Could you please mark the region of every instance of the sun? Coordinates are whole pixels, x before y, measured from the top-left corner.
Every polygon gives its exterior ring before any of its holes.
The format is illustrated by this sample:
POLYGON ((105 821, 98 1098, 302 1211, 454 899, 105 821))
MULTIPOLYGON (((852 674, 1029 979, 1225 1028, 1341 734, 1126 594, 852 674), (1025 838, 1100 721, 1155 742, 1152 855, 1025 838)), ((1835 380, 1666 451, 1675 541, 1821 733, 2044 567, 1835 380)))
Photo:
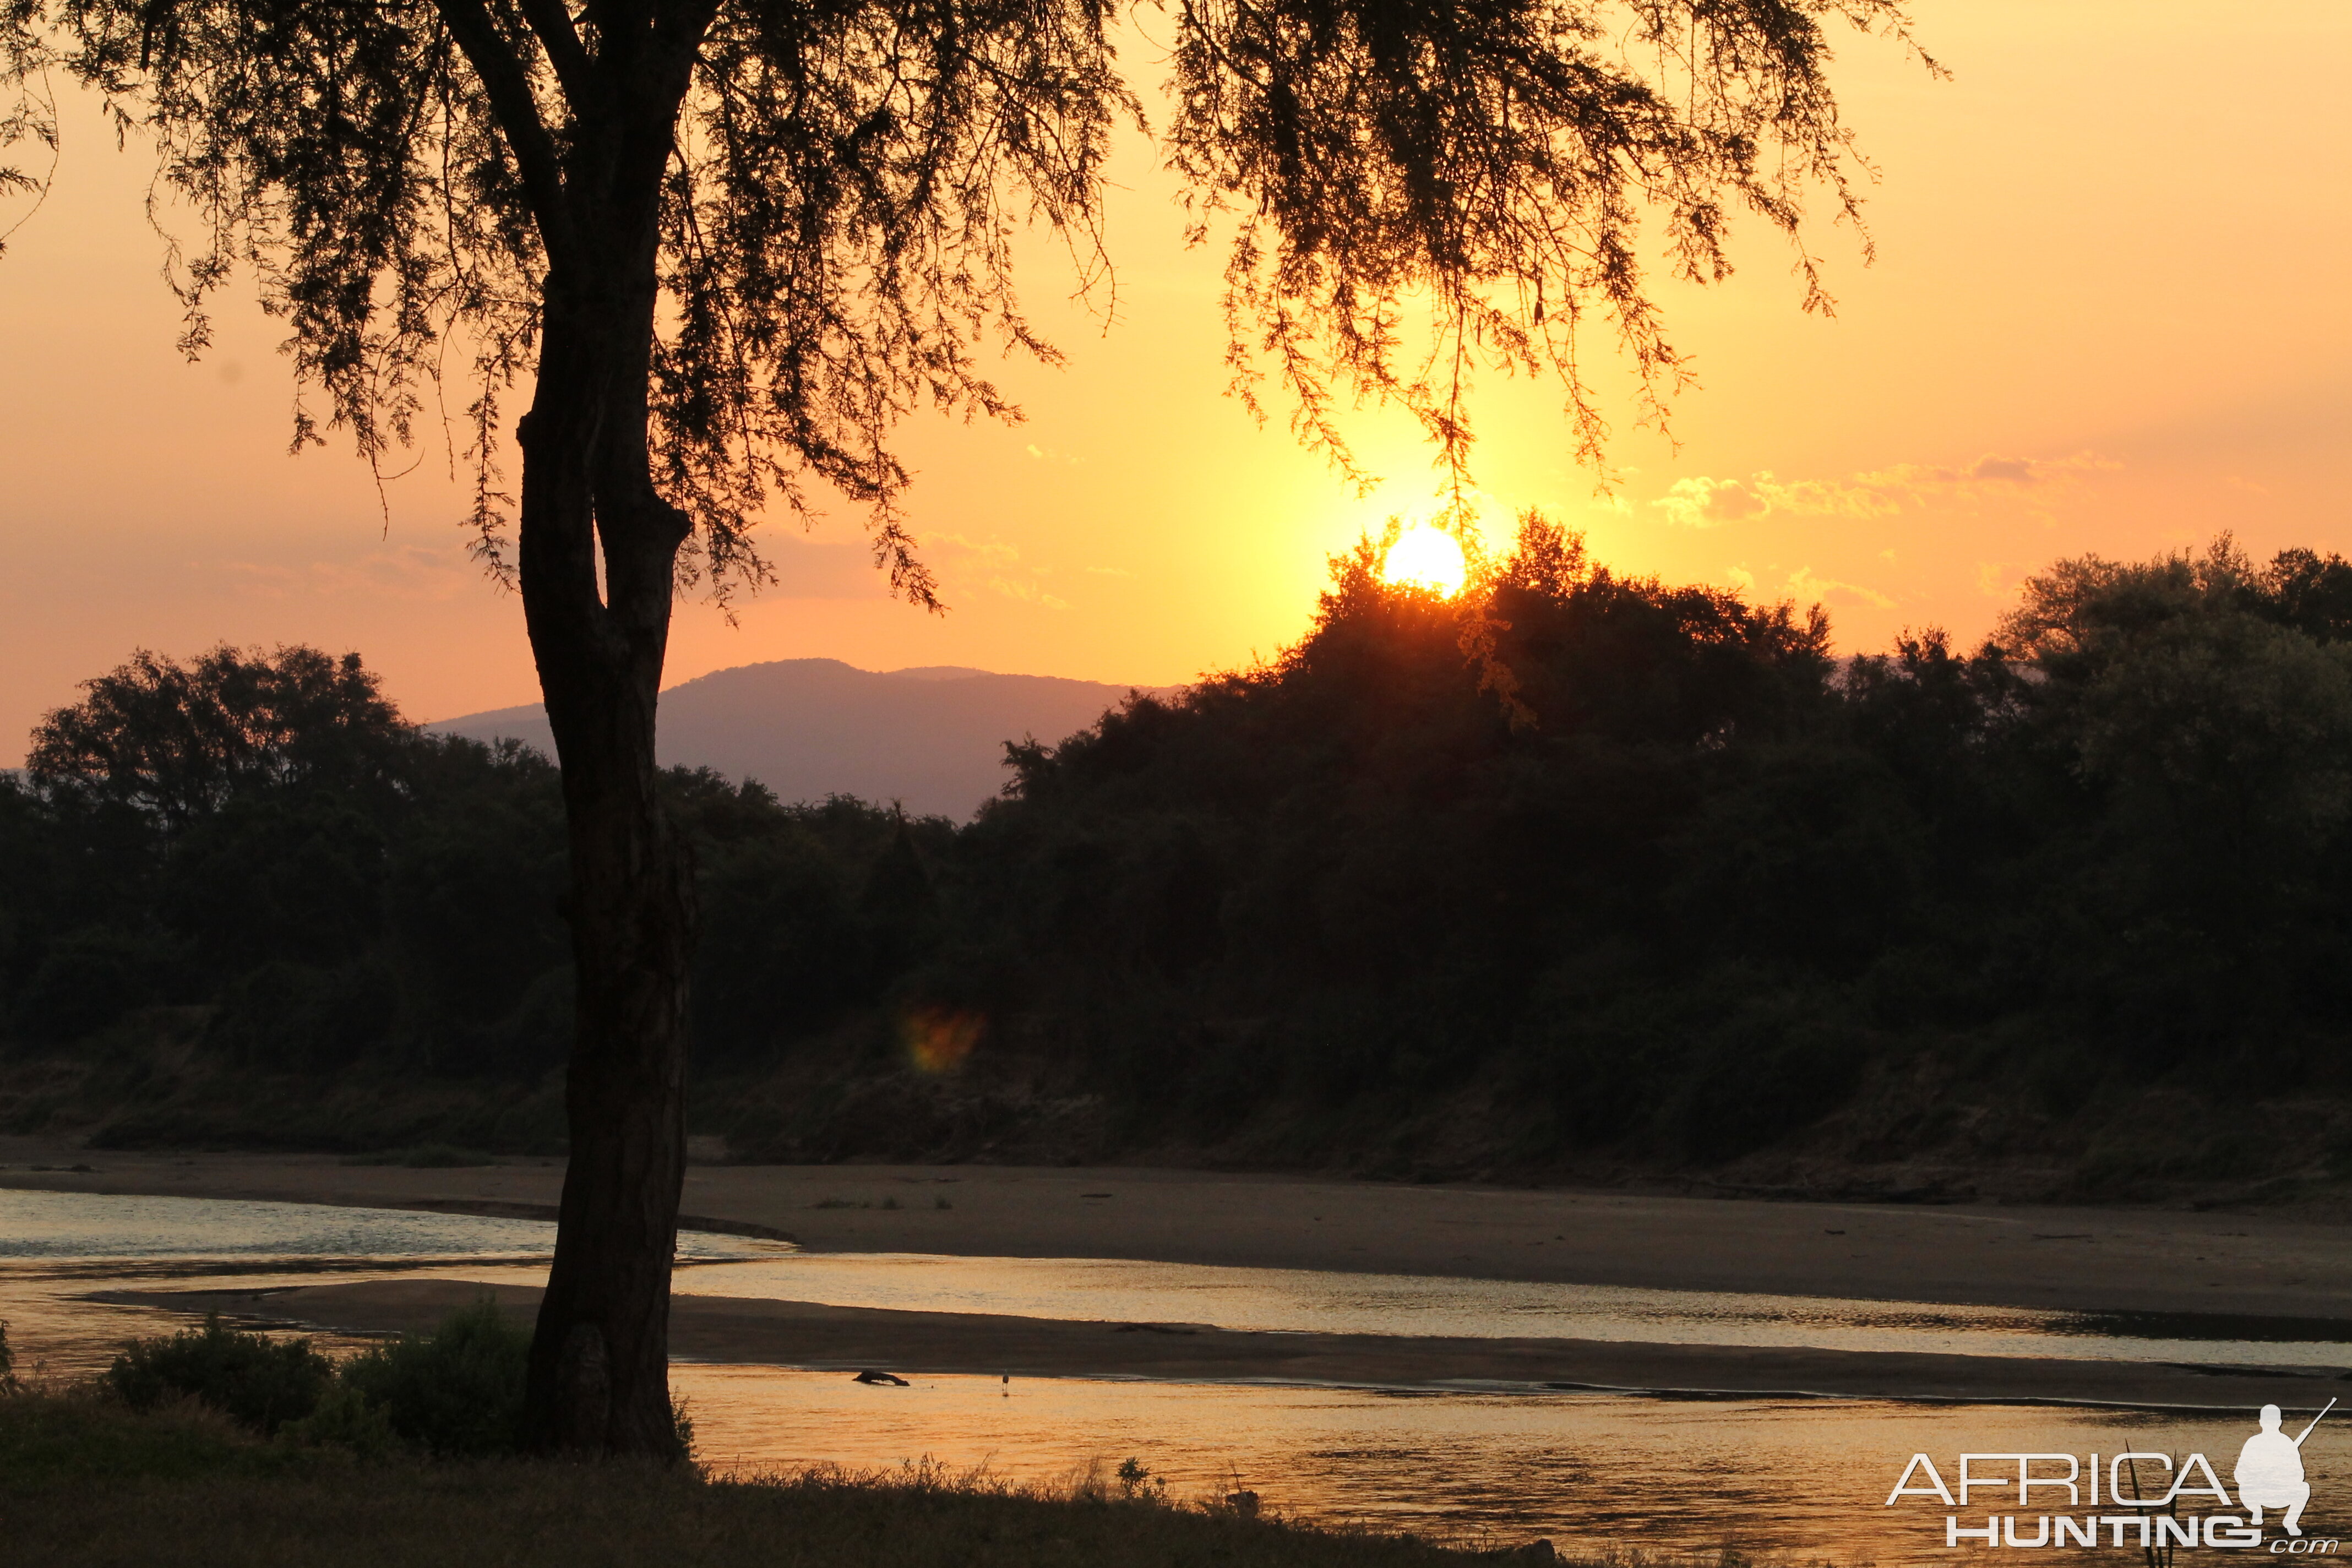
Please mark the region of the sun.
POLYGON ((1450 598, 1462 588, 1468 572, 1460 542, 1445 532, 1424 524, 1417 524, 1406 530, 1386 553, 1381 571, 1382 578, 1392 584, 1419 586, 1450 598))

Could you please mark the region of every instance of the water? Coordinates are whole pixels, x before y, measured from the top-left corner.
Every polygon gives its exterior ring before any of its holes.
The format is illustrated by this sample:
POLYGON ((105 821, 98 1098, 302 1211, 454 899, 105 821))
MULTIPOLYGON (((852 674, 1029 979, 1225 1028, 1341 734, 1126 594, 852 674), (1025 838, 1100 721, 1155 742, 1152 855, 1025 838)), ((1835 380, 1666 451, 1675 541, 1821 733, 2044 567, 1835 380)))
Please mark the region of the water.
MULTIPOLYGON (((1277 1511, 1501 1545, 1543 1534, 1566 1548, 1712 1549, 1729 1541, 1767 1553, 1888 1563, 1942 1556, 1945 1509, 1932 1499, 1884 1504, 1910 1454, 1927 1452, 1949 1478, 1959 1453, 2206 1453, 2225 1479, 2252 1414, 2210 1416, 1831 1399, 1674 1401, 1584 1393, 1443 1393, 1088 1378, 917 1377, 909 1389, 862 1386, 838 1373, 682 1363, 674 1369, 707 1460, 723 1468, 887 1468, 922 1461, 1020 1480, 1055 1480, 1134 1457, 1181 1500, 1250 1489, 1277 1511)), ((810 1255, 773 1242, 690 1234, 681 1239, 680 1292, 1113 1321, 1198 1322, 1255 1330, 1586 1338, 2343 1367, 2352 1363, 2346 1324, 2212 1318, 2145 1319, 2009 1310, 1086 1260, 810 1255)), ((67 1375, 96 1370, 128 1335, 163 1331, 184 1320, 157 1308, 90 1302, 104 1289, 246 1288, 394 1275, 532 1283, 542 1278, 554 1231, 547 1222, 269 1203, 0 1191, 0 1310, 22 1358, 67 1375)), ((2305 1525, 2322 1538, 2352 1502, 2352 1422, 2320 1426, 2304 1449, 2316 1497, 2305 1525)), ((1962 1522, 1990 1510, 1981 1494, 1962 1522)))
MULTIPOLYGON (((1729 1542, 1767 1554, 1882 1563, 1943 1558, 1946 1510, 1931 1498, 1885 1503, 1913 1453, 1927 1452, 1950 1483, 1959 1453, 2205 1453, 2224 1479, 2251 1418, 1825 1399, 1672 1401, 1594 1394, 1493 1394, 1172 1384, 1125 1380, 918 1377, 907 1390, 857 1384, 841 1374, 745 1367, 681 1366, 677 1371, 707 1460, 758 1471, 824 1461, 884 1468, 926 1458, 1013 1477, 1058 1478, 1135 1458, 1183 1500, 1248 1488, 1285 1512, 1505 1545, 1543 1535, 1565 1551, 1622 1545, 1671 1552, 1707 1551, 1729 1542)), ((2352 1429, 2323 1426, 2305 1446, 2315 1501, 2304 1522, 2315 1537, 2352 1522, 2352 1429)), ((1961 1522, 1980 1528, 1988 1512, 2019 1513, 1996 1492, 1979 1493, 1961 1522)))
MULTIPOLYGON (((555 1226, 546 1221, 274 1202, 8 1191, 0 1193, 0 1262, 29 1261, 56 1268, 95 1264, 113 1272, 155 1263, 179 1273, 186 1263, 302 1263, 325 1267, 467 1260, 540 1260, 551 1256, 555 1226)), ((786 1247, 690 1232, 680 1238, 679 1256, 684 1260, 758 1258, 786 1247)))
MULTIPOLYGON (((541 1284, 553 1249, 555 1226, 546 1221, 274 1202, 0 1190, 0 1321, 8 1321, 21 1372, 37 1357, 58 1376, 83 1376, 105 1367, 127 1338, 179 1327, 179 1318, 158 1308, 90 1300, 100 1291, 173 1288, 247 1289, 319 1282, 320 1278, 454 1277, 499 1283, 541 1284)), ((680 1279, 714 1263, 763 1258, 791 1249, 787 1244, 688 1232, 679 1239, 680 1279)), ((364 1341, 329 1334, 320 1342, 347 1349, 364 1341)))

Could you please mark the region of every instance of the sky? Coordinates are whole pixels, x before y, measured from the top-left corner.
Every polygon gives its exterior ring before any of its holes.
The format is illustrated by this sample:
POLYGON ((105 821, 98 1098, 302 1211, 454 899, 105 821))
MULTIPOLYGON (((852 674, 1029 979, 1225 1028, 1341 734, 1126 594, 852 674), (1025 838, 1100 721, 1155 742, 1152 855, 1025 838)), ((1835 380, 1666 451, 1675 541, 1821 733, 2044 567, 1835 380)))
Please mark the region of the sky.
MULTIPOLYGON (((1657 281, 1673 339, 1697 372, 1664 432, 1634 427, 1626 381, 1598 353, 1591 378, 1614 425, 1607 476, 1579 467, 1555 387, 1492 378, 1477 393, 1479 501, 1493 539, 1529 505, 1578 530, 1612 569, 1828 606, 1843 652, 1879 650, 1906 627, 1982 637, 2031 572, 2067 555, 2151 556, 2231 531, 2257 557, 2292 544, 2352 552, 2351 131, 2341 106, 2352 63, 2352 10, 2338 0, 2190 5, 2158 0, 1919 0, 1916 33, 1953 74, 1938 81, 1884 39, 1843 38, 1832 80, 1878 175, 1865 194, 1874 264, 1847 230, 1817 229, 1836 314, 1804 314, 1786 244, 1752 223, 1734 234, 1735 276, 1708 289, 1657 281)), ((359 649, 410 717, 426 721, 532 700, 537 691, 519 605, 465 555, 464 484, 436 435, 383 483, 344 447, 288 454, 294 389, 275 327, 232 286, 211 353, 188 364, 144 205, 152 163, 137 144, 121 153, 89 100, 66 100, 66 137, 47 202, 1 210, 0 351, 0 755, 15 756, 38 717, 141 647, 184 658, 218 642, 359 649)), ((1360 500, 1323 461, 1225 397, 1215 252, 1184 249, 1172 182, 1134 138, 1118 156, 1108 226, 1118 306, 1071 300, 1068 268, 1034 246, 1023 275, 1032 315, 1068 354, 1061 370, 1008 362, 1000 379, 1027 414, 1019 426, 911 421, 900 447, 919 475, 908 509, 951 608, 935 617, 887 598, 866 562, 855 510, 763 531, 781 581, 727 617, 700 601, 679 605, 667 680, 759 660, 826 656, 871 668, 943 665, 1166 685, 1272 655, 1304 631, 1330 556, 1388 516, 1433 510, 1431 458, 1400 417, 1367 410, 1349 425, 1381 487, 1360 500)), ((1160 79, 1149 15, 1124 57, 1143 83, 1160 79)))

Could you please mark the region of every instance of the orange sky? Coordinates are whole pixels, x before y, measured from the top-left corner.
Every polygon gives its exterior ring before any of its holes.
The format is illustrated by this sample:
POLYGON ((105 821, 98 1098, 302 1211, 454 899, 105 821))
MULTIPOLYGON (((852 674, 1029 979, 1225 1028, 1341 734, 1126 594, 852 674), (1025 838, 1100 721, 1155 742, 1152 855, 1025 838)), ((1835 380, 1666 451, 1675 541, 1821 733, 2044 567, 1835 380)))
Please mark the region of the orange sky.
MULTIPOLYGON (((2334 0, 2225 6, 2144 0, 1921 0, 1918 30, 1958 76, 1937 84, 1874 40, 1845 43, 1836 80, 1884 179, 1869 198, 1879 262, 1865 269, 1850 237, 1822 229, 1837 319, 1801 316, 1785 251, 1750 226, 1727 287, 1664 289, 1675 338, 1704 383, 1678 403, 1672 445, 1621 428, 1610 495, 1572 465, 1556 401, 1545 389, 1497 383, 1481 397, 1480 478, 1495 525, 1530 502, 1580 528, 1612 566, 1828 604, 1846 649, 1875 649, 1906 625, 1981 636, 2024 572, 2066 553, 2148 554, 2231 528, 2258 554, 2294 542, 2352 552, 2347 433, 2352 426, 2352 316, 2343 276, 2352 236, 2352 138, 2340 106, 2352 65, 2352 9, 2334 0)), ((11 755, 38 714, 142 645, 184 656, 219 639, 360 648, 411 716, 432 720, 536 696, 518 605, 463 557, 460 496, 437 447, 388 489, 388 523, 365 468, 340 449, 285 456, 291 385, 270 324, 245 307, 225 312, 216 350, 192 367, 173 352, 176 316, 141 207, 150 164, 124 154, 85 103, 73 106, 55 193, 0 257, 0 752, 11 755)), ((911 507, 954 610, 930 618, 880 596, 845 512, 803 540, 785 522, 770 541, 783 585, 745 605, 737 628, 700 604, 680 608, 669 679, 763 658, 829 655, 871 668, 949 663, 1119 681, 1170 683, 1271 651, 1299 634, 1329 554, 1390 511, 1428 510, 1428 459, 1394 419, 1361 420, 1363 452, 1390 482, 1359 503, 1324 466, 1223 398, 1213 255, 1181 252, 1169 184, 1133 147, 1110 216, 1122 302, 1115 323, 1060 305, 1066 277, 1041 264, 1027 275, 1030 303, 1071 356, 1066 371, 1007 366, 1025 426, 908 426, 903 445, 922 474, 911 507)), ((1140 43, 1128 56, 1144 81, 1159 76, 1140 43)))

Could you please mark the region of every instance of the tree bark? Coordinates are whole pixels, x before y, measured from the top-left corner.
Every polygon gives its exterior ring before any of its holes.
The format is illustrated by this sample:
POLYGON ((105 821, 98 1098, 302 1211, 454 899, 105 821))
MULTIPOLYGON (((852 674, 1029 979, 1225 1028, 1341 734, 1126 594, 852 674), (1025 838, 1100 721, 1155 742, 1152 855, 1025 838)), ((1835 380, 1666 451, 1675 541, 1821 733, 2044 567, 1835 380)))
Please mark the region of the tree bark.
POLYGON ((570 1143, 555 1256, 530 1352, 523 1438, 534 1450, 678 1456, 667 1379, 668 1294, 683 1173, 688 965, 695 930, 690 864, 658 801, 655 743, 656 702, 669 620, 675 557, 688 522, 654 493, 645 464, 643 361, 651 329, 651 266, 642 289, 575 291, 567 279, 551 279, 537 394, 519 434, 524 453, 520 562, 527 622, 561 767, 568 820, 577 1021, 566 1092, 570 1143))
POLYGON ((668 1297, 683 1171, 688 970, 696 926, 690 863, 658 799, 655 720, 679 551, 692 521, 656 493, 650 470, 648 398, 658 294, 659 199, 679 111, 716 0, 607 7, 592 58, 560 7, 534 16, 571 102, 568 135, 558 141, 541 121, 524 61, 478 0, 441 0, 440 11, 490 94, 530 196, 547 257, 533 405, 516 432, 523 453, 519 566, 526 619, 561 770, 568 827, 577 1022, 565 1092, 570 1144, 555 1254, 530 1351, 521 1437, 531 1450, 679 1456, 667 1379, 668 1297))

